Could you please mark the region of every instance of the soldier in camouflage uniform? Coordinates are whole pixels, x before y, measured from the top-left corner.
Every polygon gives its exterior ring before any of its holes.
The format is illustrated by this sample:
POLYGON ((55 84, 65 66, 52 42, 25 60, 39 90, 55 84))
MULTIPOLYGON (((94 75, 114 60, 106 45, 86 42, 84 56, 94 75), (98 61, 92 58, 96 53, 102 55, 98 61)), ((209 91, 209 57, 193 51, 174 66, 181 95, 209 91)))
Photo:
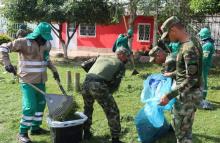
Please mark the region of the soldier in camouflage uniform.
POLYGON ((84 131, 84 138, 87 139, 91 138, 92 135, 90 131, 90 128, 92 124, 93 105, 95 101, 95 99, 98 103, 103 109, 108 120, 108 125, 109 125, 112 137, 112 143, 122 143, 119 139, 120 134, 121 130, 120 120, 120 116, 118 107, 112 95, 114 91, 116 91, 118 88, 120 84, 121 80, 125 73, 125 64, 127 61, 130 55, 130 51, 127 49, 122 47, 118 47, 116 51, 116 56, 113 57, 99 56, 96 61, 89 71, 83 84, 83 88, 82 93, 84 101, 84 113, 88 116, 88 120, 85 124, 84 131))
POLYGON ((174 105, 172 112, 172 125, 174 129, 177 140, 177 143, 192 143, 192 128, 194 117, 197 107, 200 102, 202 98, 202 92, 200 88, 202 83, 202 50, 200 46, 195 46, 195 45, 191 38, 187 33, 183 24, 181 24, 178 18, 173 16, 166 20, 161 27, 163 32, 162 39, 167 38, 172 42, 180 42, 181 46, 177 56, 176 72, 172 73, 165 73, 164 76, 169 76, 176 75, 176 88, 172 91, 161 98, 160 103, 162 105, 166 105, 171 99, 176 97, 177 101, 174 105))

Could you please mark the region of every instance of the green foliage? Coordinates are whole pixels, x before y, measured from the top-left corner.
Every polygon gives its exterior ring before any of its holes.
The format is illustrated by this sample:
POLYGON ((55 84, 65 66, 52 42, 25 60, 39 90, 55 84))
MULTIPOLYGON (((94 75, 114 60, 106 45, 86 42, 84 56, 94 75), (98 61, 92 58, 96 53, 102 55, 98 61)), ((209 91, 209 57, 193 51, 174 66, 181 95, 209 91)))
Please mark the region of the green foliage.
POLYGON ((190 6, 191 10, 192 10, 196 13, 202 14, 200 13, 207 14, 212 14, 219 13, 220 11, 220 1, 218 0, 190 0, 190 6))
POLYGON ((4 2, 5 6, 3 10, 4 15, 9 19, 17 22, 26 21, 38 21, 56 22, 60 23, 63 22, 67 22, 74 23, 72 22, 83 23, 94 23, 107 24, 112 22, 120 16, 117 16, 122 14, 121 7, 117 2, 112 2, 109 0, 93 0, 95 1, 87 0, 55 0, 57 1, 51 0, 12 0, 10 1, 6 1, 4 2), (121 10, 115 10, 116 8, 121 10))
POLYGON ((0 37, 0 45, 3 43, 7 43, 11 41, 11 37, 10 39, 7 35, 1 34, 0 37))

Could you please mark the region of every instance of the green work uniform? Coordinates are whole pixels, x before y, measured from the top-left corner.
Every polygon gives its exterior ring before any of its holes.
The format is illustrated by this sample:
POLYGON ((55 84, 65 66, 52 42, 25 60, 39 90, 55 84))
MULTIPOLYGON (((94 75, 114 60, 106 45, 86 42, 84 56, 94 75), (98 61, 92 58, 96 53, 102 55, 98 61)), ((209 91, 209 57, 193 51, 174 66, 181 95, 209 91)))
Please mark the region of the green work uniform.
POLYGON ((51 32, 51 28, 49 24, 42 21, 35 29, 35 30, 24 38, 19 38, 11 42, 0 45, 0 52, 2 55, 2 59, 5 66, 11 65, 9 54, 11 52, 19 52, 19 61, 18 68, 19 66, 18 74, 20 77, 20 85, 23 97, 22 100, 22 118, 20 122, 20 129, 19 127, 20 134, 27 134, 29 129, 36 130, 40 129, 40 125, 42 124, 43 113, 46 105, 45 96, 41 94, 27 84, 31 83, 37 87, 41 90, 45 92, 45 83, 47 80, 47 67, 51 69, 53 73, 57 72, 56 68, 52 63, 49 57, 49 53, 51 48, 51 44, 48 40, 52 40, 51 32), (41 35, 46 41, 45 45, 40 45, 36 42, 36 38, 41 35))
POLYGON ((208 87, 208 73, 212 63, 212 57, 214 53, 214 42, 211 38, 211 34, 210 29, 205 27, 206 28, 202 28, 198 34, 200 38, 203 42, 202 46, 203 54, 203 69, 202 67, 203 75, 203 79, 204 83, 203 90, 203 98, 205 99, 207 95, 208 87))
POLYGON ((212 61, 212 57, 214 53, 214 43, 210 41, 205 42, 202 46, 203 52, 203 76, 204 84, 203 95, 204 99, 206 98, 208 89, 208 74, 210 67, 211 69, 212 61))
POLYGON ((131 52, 131 50, 128 44, 128 36, 126 36, 122 34, 120 34, 116 40, 113 46, 113 50, 112 48, 113 52, 114 52, 118 49, 116 48, 123 47, 130 50, 131 52))
MULTIPOLYGON (((23 115, 21 121, 20 128, 20 133, 27 133, 27 132, 31 127, 31 130, 37 130, 42 123, 43 114, 45 107, 46 103, 44 95, 43 95, 37 91, 27 84, 25 83, 21 83, 20 85, 23 97, 22 102, 22 109, 23 115)), ((45 85, 44 83, 41 83, 37 84, 33 84, 41 90, 45 92, 45 85)))

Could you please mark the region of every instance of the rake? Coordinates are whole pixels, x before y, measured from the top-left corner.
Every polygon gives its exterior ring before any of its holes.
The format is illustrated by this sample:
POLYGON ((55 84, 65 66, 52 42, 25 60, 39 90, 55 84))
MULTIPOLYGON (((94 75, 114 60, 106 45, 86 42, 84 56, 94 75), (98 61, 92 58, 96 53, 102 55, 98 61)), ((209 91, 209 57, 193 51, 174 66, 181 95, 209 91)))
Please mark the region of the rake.
MULTIPOLYGON (((64 95, 52 94, 47 94, 34 85, 30 83, 25 83, 27 84, 43 95, 44 95, 47 103, 49 114, 50 117, 54 120, 58 120, 64 118, 71 110, 73 106, 73 97, 71 96, 67 96, 66 92, 65 91, 60 82, 56 80, 60 88, 64 95)), ((17 76, 21 79, 22 79, 18 74, 17 76)))

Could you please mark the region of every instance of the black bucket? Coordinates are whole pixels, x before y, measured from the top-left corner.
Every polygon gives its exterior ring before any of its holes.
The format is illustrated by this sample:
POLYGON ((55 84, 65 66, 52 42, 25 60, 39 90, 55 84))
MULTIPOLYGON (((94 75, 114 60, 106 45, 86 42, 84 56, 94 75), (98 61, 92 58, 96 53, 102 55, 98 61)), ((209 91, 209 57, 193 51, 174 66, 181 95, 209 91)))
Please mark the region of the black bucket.
POLYGON ((70 121, 58 122, 60 121, 54 121, 49 118, 48 117, 47 122, 50 128, 51 133, 51 137, 52 143, 80 143, 82 141, 83 137, 83 127, 84 123, 87 119, 87 115, 86 117, 83 113, 78 112, 74 113, 79 116, 81 119, 74 120, 70 121))

